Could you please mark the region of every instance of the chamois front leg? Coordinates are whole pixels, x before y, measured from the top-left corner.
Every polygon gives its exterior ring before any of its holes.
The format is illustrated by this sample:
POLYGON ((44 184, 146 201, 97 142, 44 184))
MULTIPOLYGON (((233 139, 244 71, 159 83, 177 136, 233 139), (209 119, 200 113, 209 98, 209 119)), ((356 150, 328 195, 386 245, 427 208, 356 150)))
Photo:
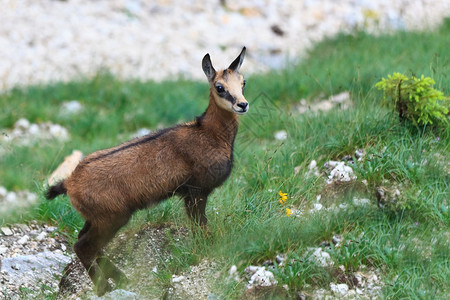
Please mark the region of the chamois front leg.
POLYGON ((203 228, 205 228, 207 223, 207 218, 205 212, 208 194, 196 189, 189 189, 188 194, 184 196, 185 205, 188 216, 195 225, 199 225, 203 228))

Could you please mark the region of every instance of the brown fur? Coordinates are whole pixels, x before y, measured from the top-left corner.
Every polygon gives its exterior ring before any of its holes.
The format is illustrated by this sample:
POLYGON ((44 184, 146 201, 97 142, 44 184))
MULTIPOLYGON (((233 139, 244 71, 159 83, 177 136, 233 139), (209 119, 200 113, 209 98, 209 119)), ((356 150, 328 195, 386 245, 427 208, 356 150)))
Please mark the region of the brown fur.
POLYGON ((188 216, 198 225, 206 225, 205 209, 208 195, 225 181, 231 172, 233 157, 233 146, 238 127, 238 114, 247 113, 248 104, 243 95, 243 78, 239 71, 245 52, 245 48, 228 69, 216 73, 207 54, 202 61, 203 68, 210 83, 210 95, 209 105, 205 113, 192 122, 159 131, 150 135, 135 139, 116 147, 95 152, 87 156, 76 168, 68 179, 48 189, 47 198, 51 199, 62 193, 67 193, 73 206, 82 214, 86 222, 78 237, 74 249, 96 286, 99 296, 111 289, 106 279, 111 278, 120 283, 126 276, 107 259, 101 255, 101 250, 113 237, 118 230, 127 223, 133 212, 158 203, 174 195, 178 195, 184 200, 188 216), (216 85, 220 85, 227 91, 219 93, 216 85))

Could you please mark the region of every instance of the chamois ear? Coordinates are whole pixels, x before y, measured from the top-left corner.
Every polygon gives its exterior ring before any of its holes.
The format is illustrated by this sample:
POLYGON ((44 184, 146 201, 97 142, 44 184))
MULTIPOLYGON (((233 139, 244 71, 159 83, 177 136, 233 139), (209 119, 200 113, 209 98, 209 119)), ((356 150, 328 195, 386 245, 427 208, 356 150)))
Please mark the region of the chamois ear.
POLYGON ((232 62, 228 68, 229 69, 232 71, 237 72, 238 72, 243 62, 245 56, 246 48, 247 47, 243 47, 242 51, 241 52, 237 58, 232 62))
POLYGON ((209 54, 206 54, 203 59, 202 62, 202 68, 206 76, 210 82, 213 80, 216 74, 216 72, 213 66, 212 65, 209 54))

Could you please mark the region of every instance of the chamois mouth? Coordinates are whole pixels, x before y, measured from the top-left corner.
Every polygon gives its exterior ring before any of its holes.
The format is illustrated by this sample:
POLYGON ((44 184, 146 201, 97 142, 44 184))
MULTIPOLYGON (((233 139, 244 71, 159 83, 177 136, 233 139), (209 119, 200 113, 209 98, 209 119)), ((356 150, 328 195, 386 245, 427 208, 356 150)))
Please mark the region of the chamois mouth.
POLYGON ((234 108, 233 106, 233 111, 237 114, 242 115, 247 113, 248 111, 248 105, 246 108, 238 110, 234 109, 234 108))

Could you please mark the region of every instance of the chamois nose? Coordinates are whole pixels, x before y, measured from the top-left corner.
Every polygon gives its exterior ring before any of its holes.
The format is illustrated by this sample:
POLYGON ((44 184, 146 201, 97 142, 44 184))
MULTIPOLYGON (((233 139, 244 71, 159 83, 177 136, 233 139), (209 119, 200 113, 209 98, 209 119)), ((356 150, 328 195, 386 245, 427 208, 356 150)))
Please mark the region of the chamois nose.
POLYGON ((239 107, 244 111, 245 111, 248 105, 248 103, 246 102, 241 102, 236 105, 239 107))

